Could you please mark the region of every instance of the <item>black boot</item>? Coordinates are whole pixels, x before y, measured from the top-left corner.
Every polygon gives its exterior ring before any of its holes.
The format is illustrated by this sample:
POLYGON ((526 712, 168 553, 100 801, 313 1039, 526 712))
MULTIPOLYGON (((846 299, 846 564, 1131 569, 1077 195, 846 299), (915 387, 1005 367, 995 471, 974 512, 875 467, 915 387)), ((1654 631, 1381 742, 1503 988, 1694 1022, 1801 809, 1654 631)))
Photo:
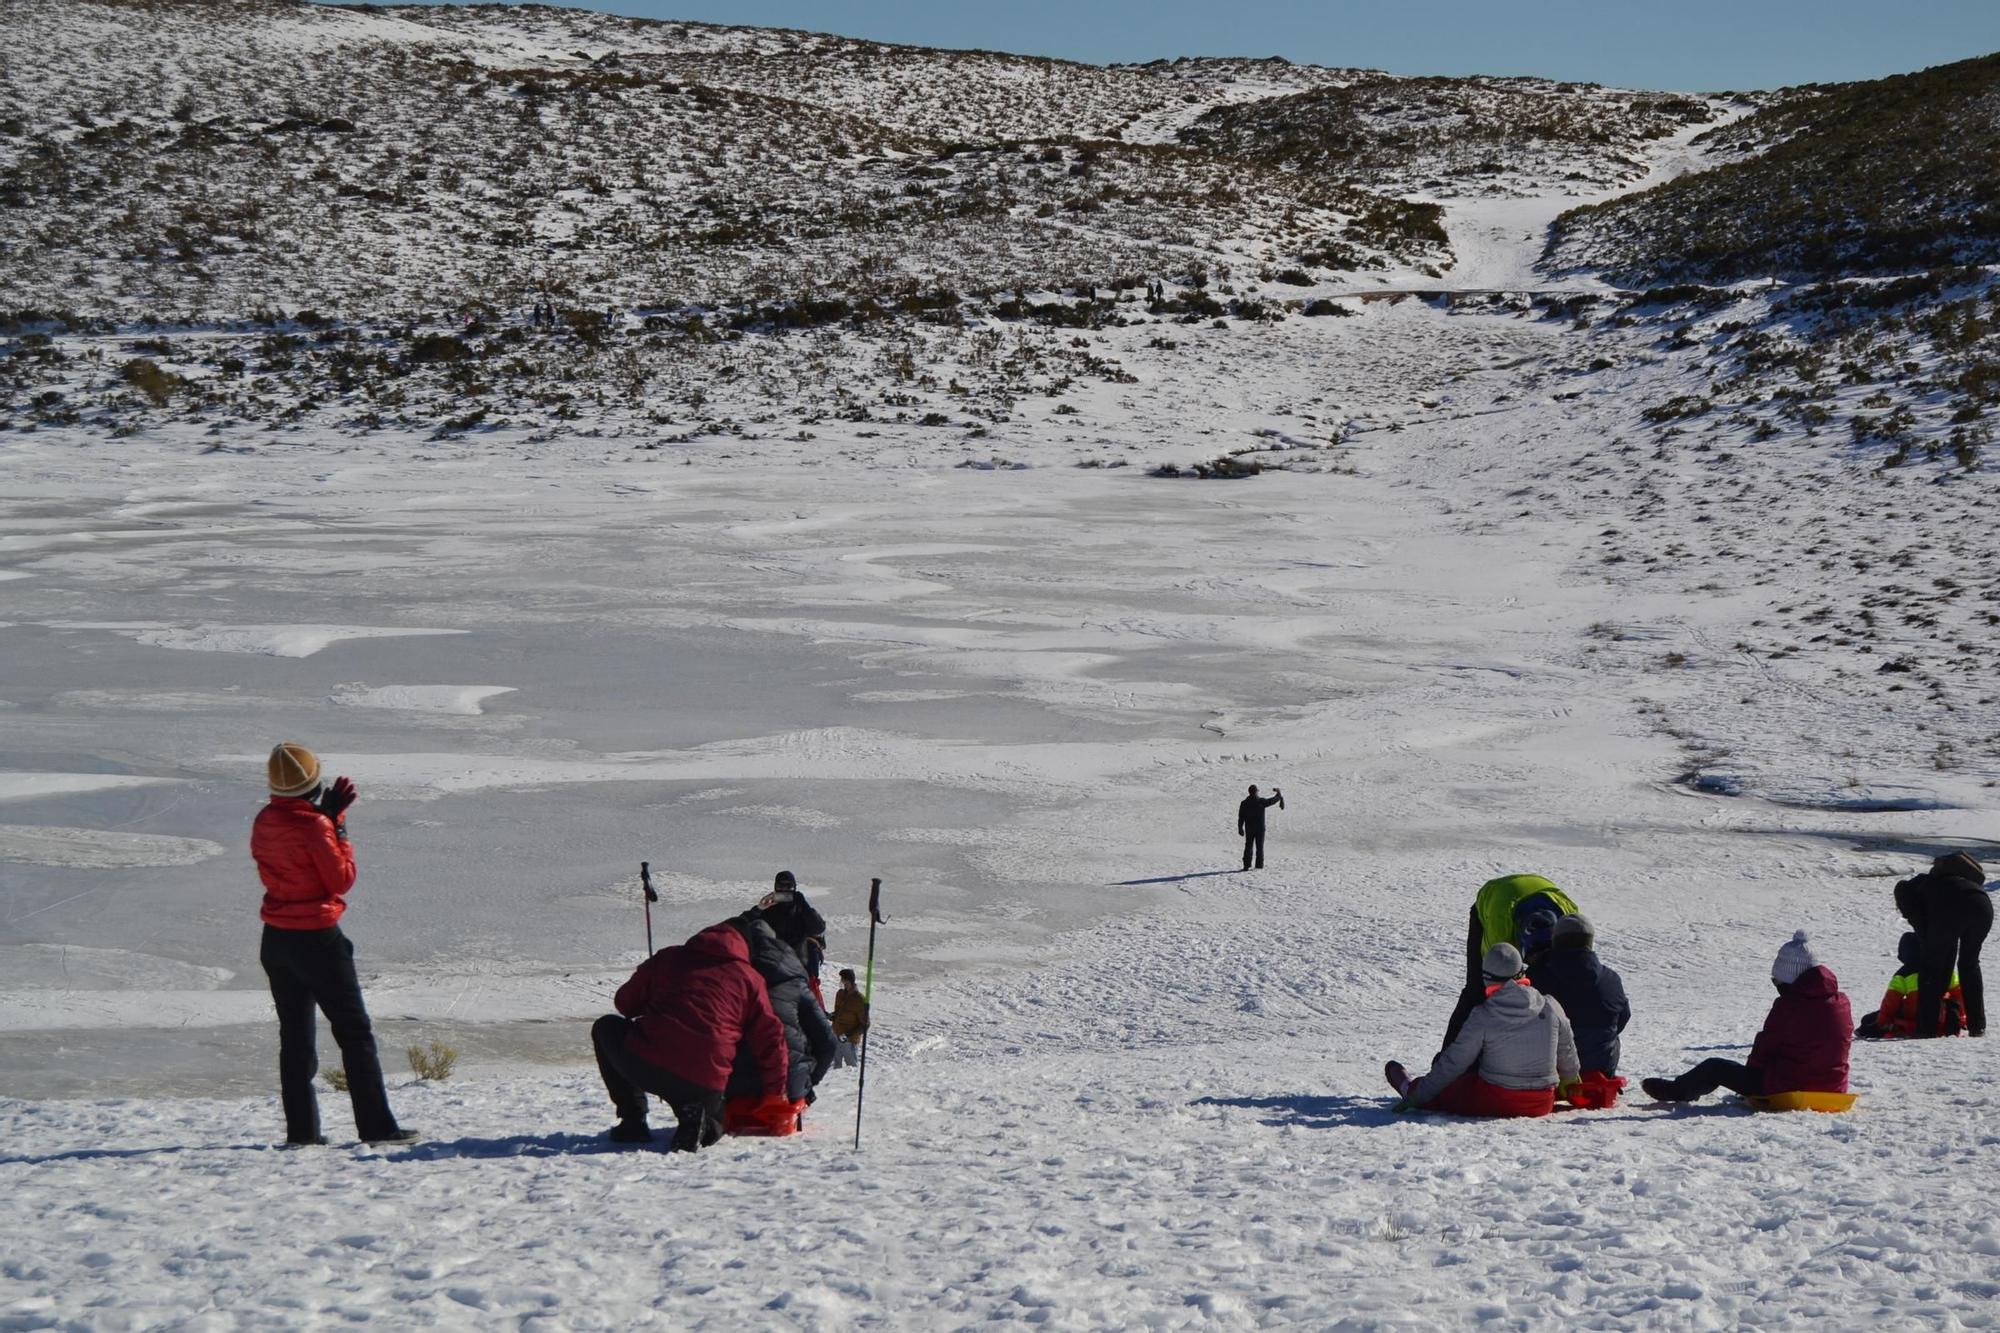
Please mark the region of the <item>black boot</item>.
POLYGON ((1645 1078, 1640 1081, 1642 1090, 1657 1101, 1664 1102, 1674 1102, 1686 1100, 1680 1093, 1676 1080, 1663 1078, 1645 1078))
POLYGON ((645 1143, 651 1141, 652 1132, 647 1120, 643 1117, 636 1119, 626 1118, 619 1121, 608 1133, 607 1137, 612 1143, 645 1143))
POLYGON ((704 1107, 690 1106, 678 1124, 672 1143, 672 1151, 692 1153, 715 1142, 720 1136, 720 1125, 714 1126, 712 1134, 704 1107))
POLYGON ((412 1143, 420 1139, 419 1131, 406 1128, 396 1128, 382 1134, 364 1138, 362 1142, 372 1145, 387 1145, 412 1143))

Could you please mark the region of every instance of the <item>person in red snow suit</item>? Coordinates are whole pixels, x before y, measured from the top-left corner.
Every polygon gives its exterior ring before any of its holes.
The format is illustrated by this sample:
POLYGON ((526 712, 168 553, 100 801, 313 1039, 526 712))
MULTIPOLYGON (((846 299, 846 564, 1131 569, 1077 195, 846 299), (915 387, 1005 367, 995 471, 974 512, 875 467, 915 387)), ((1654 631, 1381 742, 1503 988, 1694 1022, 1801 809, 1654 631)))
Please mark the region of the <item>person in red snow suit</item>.
MULTIPOLYGON (((1898 947, 1899 969, 1890 980, 1879 1009, 1865 1016, 1856 1030, 1855 1036, 1864 1039, 1908 1038, 1916 1035, 1919 1002, 1921 946, 1918 935, 1914 931, 1902 934, 1898 947)), ((1957 973, 1952 972, 1945 994, 1940 1032, 1944 1035, 1957 1035, 1963 1028, 1963 997, 1957 973)))
POLYGON ((1641 1081, 1642 1090, 1659 1101, 1679 1102, 1697 1099, 1723 1086, 1744 1096, 1771 1096, 1795 1091, 1847 1092, 1853 1024, 1851 1008, 1833 973, 1818 962, 1802 929, 1778 951, 1771 973, 1778 994, 1745 1063, 1710 1058, 1674 1079, 1648 1078, 1641 1081))
POLYGON ((1470 1012, 1457 1036, 1421 1079, 1411 1079, 1400 1063, 1391 1061, 1384 1072, 1402 1098, 1398 1110, 1423 1109, 1470 1116, 1533 1117, 1552 1113, 1558 1088, 1575 1082, 1581 1074, 1571 1026, 1560 1004, 1527 985, 1520 950, 1505 942, 1486 951, 1481 972, 1487 986, 1485 999, 1470 1012))
POLYGON ((325 1013, 339 1048, 359 1138, 369 1143, 402 1143, 419 1137, 399 1126, 388 1102, 375 1039, 354 964, 354 947, 338 926, 358 872, 346 825, 346 812, 357 796, 355 784, 343 775, 326 787, 319 758, 303 745, 287 741, 274 747, 266 763, 271 799, 254 819, 249 847, 264 889, 260 954, 280 1026, 279 1072, 288 1146, 323 1145, 314 1080, 317 1069, 315 1008, 325 1013))
POLYGON ((613 998, 617 1013, 602 1016, 593 1027, 592 1038, 601 1074, 620 1119, 608 1135, 615 1142, 650 1141, 646 1093, 660 1096, 673 1108, 678 1122, 672 1148, 692 1153, 715 1142, 722 1133, 723 1092, 740 1051, 755 1066, 765 1087, 784 1088, 789 1064, 785 1030, 773 1010, 764 980, 751 964, 745 935, 726 922, 703 929, 684 944, 663 949, 641 964, 613 998))

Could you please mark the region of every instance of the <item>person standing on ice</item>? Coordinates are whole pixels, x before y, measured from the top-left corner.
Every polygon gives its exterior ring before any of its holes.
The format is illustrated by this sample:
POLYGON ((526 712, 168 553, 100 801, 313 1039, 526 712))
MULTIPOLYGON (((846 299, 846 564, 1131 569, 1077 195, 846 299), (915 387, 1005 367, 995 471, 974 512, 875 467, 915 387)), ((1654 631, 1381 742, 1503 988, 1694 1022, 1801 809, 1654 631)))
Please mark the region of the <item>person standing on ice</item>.
POLYGON ((771 928, 777 938, 793 949, 804 965, 808 985, 821 1007, 825 1008, 819 975, 824 960, 826 925, 824 918, 799 891, 794 873, 783 869, 775 876, 773 890, 759 901, 754 909, 771 928))
POLYGON ((1770 975, 1779 994, 1753 1044, 1748 1060, 1742 1063, 1719 1058, 1705 1060, 1675 1079, 1649 1078, 1641 1080, 1642 1090, 1660 1102, 1693 1101, 1723 1086, 1743 1096, 1768 1096, 1801 1091, 1844 1093, 1848 1090, 1849 1057, 1853 1032, 1852 1010, 1833 973, 1818 962, 1802 929, 1779 950, 1770 975))
POLYGON ((650 1141, 646 1094, 666 1099, 677 1117, 674 1151, 695 1152, 722 1136, 724 1089, 740 1054, 755 1065, 766 1088, 784 1088, 789 1069, 785 1030, 773 1010, 763 977, 752 967, 745 935, 727 922, 701 930, 682 945, 662 949, 643 962, 613 998, 617 1012, 598 1018, 592 1029, 593 1047, 606 1089, 620 1118, 607 1137, 618 1143, 650 1141))
POLYGON ((1951 974, 1955 966, 1963 992, 1966 1032, 1974 1038, 1985 1034, 1985 1014, 1980 953, 1993 924, 1994 910, 1981 864, 1967 852, 1959 851, 1936 858, 1928 871, 1896 884, 1894 894, 1896 906, 1918 936, 1919 976, 1915 1037, 1940 1036, 1939 1021, 1951 974))
POLYGON ((1424 1109, 1471 1116, 1536 1117, 1551 1114, 1559 1088, 1578 1081, 1581 1071, 1571 1025, 1561 1005, 1527 983, 1520 951, 1508 942, 1490 949, 1482 962, 1486 998, 1469 1015, 1457 1037, 1420 1079, 1412 1079, 1398 1061, 1385 1065, 1385 1075, 1402 1098, 1398 1110, 1424 1109))
POLYGON ((410 1142, 419 1136, 400 1127, 388 1103, 374 1036, 354 965, 354 948, 338 926, 358 873, 346 826, 346 812, 358 795, 354 782, 342 775, 326 788, 320 760, 305 746, 288 741, 275 746, 266 762, 270 800, 253 821, 250 850, 264 888, 260 961, 268 978, 280 1030, 279 1071, 288 1145, 323 1145, 314 1080, 317 1069, 315 1007, 325 1014, 339 1048, 359 1138, 368 1143, 410 1142))
POLYGON ((1255 784, 1248 786, 1248 795, 1239 805, 1237 825, 1239 835, 1244 838, 1243 869, 1247 871, 1253 868, 1264 869, 1264 847, 1266 828, 1266 812, 1273 804, 1282 810, 1285 806, 1281 789, 1274 787, 1272 796, 1267 798, 1259 796, 1259 789, 1255 784))

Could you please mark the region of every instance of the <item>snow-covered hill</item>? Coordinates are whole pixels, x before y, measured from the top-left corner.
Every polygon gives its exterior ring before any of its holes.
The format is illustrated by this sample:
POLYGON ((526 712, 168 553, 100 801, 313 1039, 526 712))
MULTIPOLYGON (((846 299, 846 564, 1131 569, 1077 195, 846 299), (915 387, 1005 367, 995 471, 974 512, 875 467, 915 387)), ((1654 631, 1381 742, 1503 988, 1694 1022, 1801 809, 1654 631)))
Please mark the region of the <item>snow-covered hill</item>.
POLYGON ((1632 290, 1612 260, 1544 262, 1557 215, 1641 219, 1819 93, 1712 98, 1203 59, 1115 69, 531 7, 325 8, 262 0, 147 5, 16 0, 0 94, 1 305, 0 502, 0 1326, 952 1327, 1011 1320, 1063 1327, 1978 1327, 1994 1322, 1990 1040, 1856 1048, 1857 1113, 1831 1118, 1626 1106, 1507 1126, 1390 1116, 1382 1060, 1427 1058, 1451 1003, 1466 901, 1494 873, 1540 870, 1579 897, 1634 999, 1624 1072, 1662 1074, 1750 1040, 1775 946, 1802 925, 1861 1006, 1894 965, 1893 882, 1948 846, 1998 862, 2000 619, 1984 362, 2000 315, 1987 269, 1632 290), (789 866, 829 918, 833 967, 861 961, 868 878, 887 881, 865 1152, 848 1149, 853 1082, 836 1074, 803 1140, 734 1143, 692 1160, 609 1148, 585 1033, 641 950, 637 860, 654 863, 663 941, 738 911, 789 866), (452 1081, 394 1080, 416 1147, 282 1152, 246 838, 264 751, 289 735, 362 784, 352 933, 388 1056, 435 1037, 466 1053, 452 1081), (1249 781, 1285 787, 1268 872, 1234 874, 1233 806, 1249 781))

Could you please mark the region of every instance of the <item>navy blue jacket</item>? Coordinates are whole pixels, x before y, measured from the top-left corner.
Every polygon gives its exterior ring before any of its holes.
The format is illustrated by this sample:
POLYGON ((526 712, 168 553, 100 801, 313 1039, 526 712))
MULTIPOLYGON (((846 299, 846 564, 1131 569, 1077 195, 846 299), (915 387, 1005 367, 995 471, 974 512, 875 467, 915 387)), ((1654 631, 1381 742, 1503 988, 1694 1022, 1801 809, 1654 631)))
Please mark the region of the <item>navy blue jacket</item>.
POLYGON ((1632 1013, 1621 980, 1615 971, 1601 963, 1594 950, 1556 948, 1531 967, 1532 987, 1557 1000, 1571 1021, 1580 1065, 1585 1071, 1596 1070, 1615 1076, 1620 1055, 1620 1034, 1627 1025, 1632 1013))

